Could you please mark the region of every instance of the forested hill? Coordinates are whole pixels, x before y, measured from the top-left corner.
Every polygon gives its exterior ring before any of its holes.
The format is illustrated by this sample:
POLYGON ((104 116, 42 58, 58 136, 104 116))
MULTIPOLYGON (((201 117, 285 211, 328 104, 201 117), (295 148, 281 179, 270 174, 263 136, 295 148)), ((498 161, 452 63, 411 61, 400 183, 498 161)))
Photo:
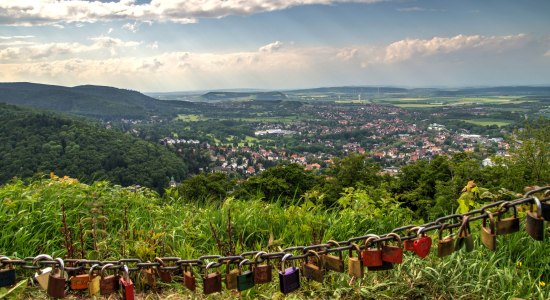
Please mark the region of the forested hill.
POLYGON ((58 111, 104 119, 119 118, 137 119, 144 118, 149 115, 162 112, 168 110, 173 103, 160 101, 135 91, 114 88, 112 87, 85 85, 84 86, 68 87, 30 83, 0 83, 0 102, 11 104, 20 105, 58 111))
POLYGON ((186 166, 183 160, 161 146, 149 143, 126 134, 108 130, 90 123, 53 114, 33 111, 10 105, 0 104, 0 174, 0 185, 14 177, 27 178, 39 172, 46 173, 54 172, 58 175, 66 175, 88 182, 103 179, 125 186, 138 184, 160 190, 166 186, 172 175, 178 180, 185 177, 186 166))

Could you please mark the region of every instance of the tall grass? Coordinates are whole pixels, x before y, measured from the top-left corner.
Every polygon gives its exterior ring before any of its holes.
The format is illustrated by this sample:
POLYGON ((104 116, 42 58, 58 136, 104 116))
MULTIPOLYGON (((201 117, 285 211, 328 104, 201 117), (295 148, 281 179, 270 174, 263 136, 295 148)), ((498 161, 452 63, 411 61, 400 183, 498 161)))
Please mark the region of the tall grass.
MULTIPOLYGON (((319 240, 344 240, 369 233, 386 233, 396 227, 414 223, 413 214, 386 195, 375 200, 360 191, 351 191, 343 197, 340 208, 326 209, 310 200, 297 200, 286 208, 277 203, 267 203, 260 199, 242 200, 230 198, 221 203, 205 203, 200 205, 184 202, 176 197, 159 197, 156 193, 144 188, 129 189, 102 182, 86 185, 69 178, 58 178, 53 175, 52 179, 40 179, 27 182, 15 181, 0 187, 0 222, 2 230, 0 237, 0 254, 19 257, 34 256, 43 252, 58 257, 67 256, 62 233, 61 203, 65 205, 67 222, 70 228, 74 247, 80 248, 79 224, 85 219, 107 217, 106 223, 97 223, 99 229, 105 227, 106 235, 98 235, 97 248, 93 248, 90 223, 83 223, 88 234, 85 239, 86 258, 117 259, 124 257, 137 257, 143 260, 151 260, 156 256, 175 256, 192 259, 207 254, 221 254, 217 242, 234 242, 236 253, 260 249, 274 251, 279 247, 313 244, 314 232, 319 240), (232 237, 228 236, 227 227, 230 214, 232 237), (213 236, 213 230, 218 234, 218 241, 213 236)), ((424 260, 406 253, 403 264, 385 272, 367 272, 364 278, 351 282, 347 274, 328 272, 324 284, 303 281, 301 290, 286 297, 290 299, 326 299, 331 298, 354 299, 509 299, 515 297, 530 299, 550 299, 550 276, 548 248, 549 241, 535 242, 524 232, 498 237, 498 249, 493 254, 476 241, 476 249, 472 253, 457 252, 446 258, 437 258, 434 252, 424 260)), ((274 282, 243 292, 243 298, 276 299, 285 298, 278 291, 278 284, 274 282)), ((180 299, 194 295, 175 282, 162 290, 162 294, 142 294, 149 299, 165 298, 180 299)), ((234 293, 225 291, 211 298, 235 297, 234 293)), ((42 293, 31 289, 29 297, 42 297, 42 293)), ((474 228, 473 233, 477 238, 480 231, 474 228)), ((437 238, 434 233, 434 245, 437 238)))

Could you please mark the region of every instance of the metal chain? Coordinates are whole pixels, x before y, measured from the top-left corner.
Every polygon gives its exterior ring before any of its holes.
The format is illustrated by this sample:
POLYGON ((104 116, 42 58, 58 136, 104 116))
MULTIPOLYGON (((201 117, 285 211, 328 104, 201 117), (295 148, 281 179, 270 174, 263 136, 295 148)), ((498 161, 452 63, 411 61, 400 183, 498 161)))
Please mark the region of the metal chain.
MULTIPOLYGON (((512 200, 500 200, 463 214, 457 214, 449 215, 439 218, 432 222, 420 225, 409 225, 396 228, 389 233, 381 235, 369 234, 362 236, 354 237, 344 241, 333 241, 329 243, 306 246, 294 246, 283 249, 278 252, 252 251, 246 252, 239 255, 228 256, 214 255, 205 255, 195 259, 184 259, 177 257, 161 257, 152 262, 145 262, 136 258, 125 258, 115 261, 106 261, 79 259, 65 259, 65 271, 77 273, 90 270, 98 269, 107 264, 113 264, 108 269, 121 269, 126 265, 129 271, 139 271, 145 269, 156 268, 162 271, 174 271, 189 267, 205 268, 210 263, 210 268, 217 268, 225 264, 237 264, 249 257, 253 258, 243 264, 250 265, 261 263, 267 260, 277 259, 281 260, 285 255, 290 254, 286 260, 297 260, 306 259, 310 256, 317 255, 346 251, 355 247, 356 242, 372 238, 372 243, 379 243, 396 239, 395 234, 406 231, 406 235, 399 236, 401 241, 415 239, 419 234, 440 229, 445 225, 447 229, 461 227, 461 220, 468 215, 470 222, 488 217, 487 209, 499 207, 492 215, 497 216, 505 213, 512 207, 535 202, 533 194, 550 190, 549 186, 533 190, 525 194, 523 198, 512 200), (458 223, 451 223, 454 219, 458 223), (308 250, 317 250, 312 253, 308 250), (335 248, 330 245, 337 245, 335 248), (300 254, 294 255, 297 251, 300 254), (420 230, 410 230, 415 228, 420 230)), ((17 266, 23 269, 37 270, 47 266, 59 267, 59 261, 52 259, 37 259, 40 255, 36 257, 27 257, 23 259, 11 258, 0 254, 0 270, 7 266, 17 266)), ((543 202, 550 201, 550 196, 539 200, 543 202)), ((360 244, 358 249, 364 249, 366 245, 360 244)))

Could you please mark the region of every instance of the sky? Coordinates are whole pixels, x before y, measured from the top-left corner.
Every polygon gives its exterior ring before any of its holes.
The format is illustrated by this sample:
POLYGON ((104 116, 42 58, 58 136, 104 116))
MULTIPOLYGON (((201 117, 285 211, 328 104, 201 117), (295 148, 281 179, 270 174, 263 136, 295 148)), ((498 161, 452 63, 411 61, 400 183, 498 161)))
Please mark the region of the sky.
POLYGON ((158 92, 248 88, 269 90, 337 86, 451 87, 519 85, 550 85, 550 1, 544 0, 222 0, 0 0, 0 82, 25 81, 70 86, 89 84, 112 86, 148 92, 158 92))

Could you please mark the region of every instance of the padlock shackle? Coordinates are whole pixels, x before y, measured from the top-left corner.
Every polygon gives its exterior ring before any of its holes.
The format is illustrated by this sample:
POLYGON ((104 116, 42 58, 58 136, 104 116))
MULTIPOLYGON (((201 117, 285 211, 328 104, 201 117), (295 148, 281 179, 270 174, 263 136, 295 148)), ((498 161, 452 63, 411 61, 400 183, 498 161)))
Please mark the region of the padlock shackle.
POLYGON ((65 274, 64 273, 65 268, 64 261, 60 258, 59 257, 54 259, 58 262, 59 268, 61 272, 61 274, 65 274))
POLYGON ((469 223, 469 216, 465 215, 464 215, 462 219, 462 222, 459 228, 458 232, 458 236, 463 238, 471 234, 471 231, 469 223))
POLYGON ((504 203, 500 204, 497 210, 498 215, 497 216, 497 220, 499 221, 501 220, 501 216, 508 211, 509 211, 510 207, 513 209, 514 213, 514 218, 517 218, 517 210, 515 205, 509 205, 509 203, 507 202, 502 202, 504 203))
POLYGON ((321 260, 319 255, 316 251, 312 250, 308 250, 307 253, 308 255, 306 256, 310 256, 309 253, 313 254, 317 259, 318 262, 321 266, 321 260))
POLYGON ((123 277, 126 282, 129 282, 129 270, 127 265, 126 264, 122 264, 122 269, 123 277))
MULTIPOLYGON (((364 244, 366 249, 369 247, 369 243, 375 243, 373 242, 372 241, 380 239, 380 237, 376 235, 372 235, 372 236, 366 239, 364 244)), ((380 244, 378 242, 377 244, 377 248, 380 248, 380 244)))
POLYGON ((33 265, 36 265, 39 261, 44 260, 53 260, 53 258, 49 255, 45 254, 41 254, 37 256, 33 259, 33 265))
POLYGON ((94 269, 96 269, 100 267, 100 265, 98 264, 93 264, 90 268, 88 273, 90 277, 92 276, 94 269))
POLYGON ((110 268, 116 265, 113 265, 115 264, 109 263, 107 264, 106 264, 101 268, 100 273, 101 277, 104 277, 104 273, 107 268, 110 268))
POLYGON ((285 270, 284 265, 286 260, 294 256, 292 255, 294 254, 288 253, 286 254, 285 254, 281 260, 281 268, 283 272, 285 270))
POLYGON ((360 257, 361 250, 359 246, 355 243, 350 243, 349 254, 350 259, 352 256, 353 258, 353 250, 356 250, 358 254, 358 257, 360 257))
MULTIPOLYGON (((258 259, 260 259, 262 254, 268 254, 268 253, 264 251, 259 251, 261 252, 256 253, 254 257, 254 261, 256 264, 259 263, 258 259)), ((265 259, 261 258, 263 259, 259 262, 263 262, 265 259)), ((269 258, 266 259, 269 260, 269 258)))
POLYGON ((537 218, 541 218, 542 216, 542 206, 541 202, 538 197, 533 196, 533 202, 531 202, 530 205, 530 212, 533 212, 533 203, 537 206, 537 218))
POLYGON ((390 236, 394 237, 395 240, 398 241, 399 246, 401 249, 402 245, 402 241, 399 235, 395 233, 392 232, 388 234, 387 233, 386 237, 390 237, 390 236))
POLYGON ((493 215, 491 212, 487 211, 488 212, 483 212, 487 214, 487 217, 483 218, 482 228, 483 227, 487 228, 486 227, 486 220, 489 219, 489 224, 491 232, 491 234, 495 234, 495 224, 493 215))

